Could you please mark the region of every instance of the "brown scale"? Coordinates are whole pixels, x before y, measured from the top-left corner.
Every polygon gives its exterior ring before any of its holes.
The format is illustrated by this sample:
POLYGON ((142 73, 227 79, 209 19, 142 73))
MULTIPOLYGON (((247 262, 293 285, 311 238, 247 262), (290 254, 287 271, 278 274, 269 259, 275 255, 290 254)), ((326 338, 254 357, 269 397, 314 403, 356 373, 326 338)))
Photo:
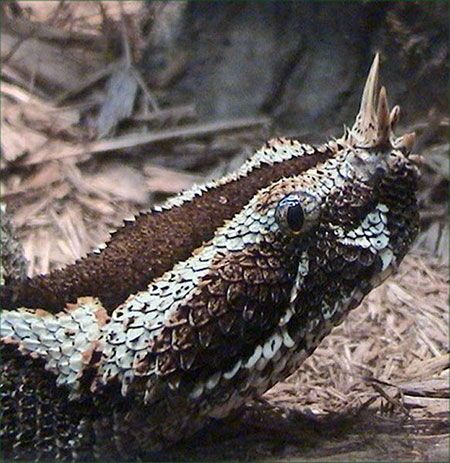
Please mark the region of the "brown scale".
POLYGON ((374 189, 368 185, 360 182, 346 183, 343 188, 338 190, 330 195, 329 203, 334 205, 324 213, 324 220, 342 227, 344 230, 348 230, 364 218, 367 213, 377 204, 377 199, 374 194, 374 189))
MULTIPOLYGON (((333 315, 330 322, 338 324, 346 312, 359 304, 360 296, 370 292, 372 276, 380 271, 381 261, 366 250, 337 243, 329 228, 330 224, 342 226, 344 230, 352 228, 380 201, 388 206, 388 226, 391 233, 390 242, 400 261, 417 231, 418 219, 415 200, 416 176, 405 160, 392 155, 392 171, 371 187, 354 182, 327 198, 326 212, 321 215, 320 224, 299 239, 297 251, 271 236, 271 245, 250 247, 239 253, 229 253, 225 268, 214 262, 208 278, 202 281, 193 299, 185 301, 154 343, 152 352, 140 363, 141 373, 152 370, 155 361, 159 377, 152 385, 146 376, 135 378, 140 389, 131 389, 125 400, 121 397, 119 381, 93 393, 85 402, 69 402, 66 389, 55 386, 55 378, 44 370, 43 362, 20 355, 9 357, 7 345, 0 392, 4 425, 2 435, 6 456, 42 458, 88 460, 93 458, 115 460, 130 458, 143 460, 145 449, 153 450, 189 434, 205 423, 208 406, 227 402, 235 388, 249 397, 258 392, 245 370, 239 371, 231 381, 221 380, 218 386, 197 401, 186 400, 186 391, 181 389, 184 381, 188 386, 207 378, 213 373, 231 368, 237 360, 246 358, 258 343, 270 336, 287 306, 301 251, 308 250, 309 271, 304 279, 295 304, 295 314, 288 323, 289 333, 298 343, 297 349, 311 354, 329 329, 324 310, 324 301, 329 306, 352 297, 348 305, 333 315), (144 385, 156 390, 155 397, 159 399, 147 405, 142 401, 144 385), (319 323, 309 334, 311 321, 319 323)), ((107 249, 98 256, 92 255, 75 265, 16 287, 18 295, 25 299, 36 290, 34 302, 49 308, 47 301, 55 304, 55 310, 76 295, 98 295, 107 304, 121 299, 191 254, 192 250, 213 234, 215 228, 241 208, 259 188, 282 176, 297 173, 318 161, 320 156, 316 154, 307 159, 288 161, 280 165, 263 167, 244 179, 210 191, 183 206, 165 212, 146 215, 118 231, 107 249), (199 224, 196 230, 188 232, 194 222, 199 224)), ((386 148, 388 113, 381 92, 380 139, 386 148)), ((273 377, 273 365, 269 364, 260 374, 273 383, 281 379, 283 374, 273 377)), ((11 300, 11 295, 4 295, 4 300, 11 300)))
MULTIPOLYGON (((144 289, 154 279, 173 267, 177 262, 187 259, 194 250, 212 237, 216 229, 242 209, 258 190, 281 178, 298 174, 325 160, 332 154, 328 150, 325 154, 318 152, 285 161, 276 166, 264 165, 250 173, 246 177, 209 190, 180 206, 161 212, 152 212, 139 215, 134 222, 128 222, 114 233, 106 248, 99 254, 92 253, 72 264, 45 275, 11 283, 1 291, 1 307, 11 309, 20 306, 35 308, 45 307, 46 311, 55 312, 61 310, 67 302, 75 302, 77 298, 84 296, 97 296, 108 310, 113 309, 130 295, 144 289)), ((268 144, 268 148, 277 149, 268 144)))
MULTIPOLYGON (((56 386, 55 376, 44 370, 43 362, 18 353, 15 347, 2 345, 1 350, 3 362, 1 377, 0 397, 2 414, 2 424, 0 431, 3 456, 7 462, 11 458, 22 460, 46 461, 122 461, 126 459, 139 459, 147 441, 152 448, 165 442, 165 437, 162 433, 161 418, 173 415, 172 423, 168 417, 166 425, 182 433, 178 426, 181 420, 171 407, 172 403, 168 401, 162 401, 151 409, 143 405, 141 400, 138 407, 132 398, 122 399, 119 390, 113 387, 96 394, 91 400, 69 401, 67 390, 56 386)), ((177 404, 177 412, 183 413, 183 404, 177 404)), ((188 416, 186 409, 183 414, 188 416)))
POLYGON ((2 413, 2 425, 0 434, 3 454, 6 460, 12 456, 16 459, 31 460, 55 460, 62 461, 66 460, 79 459, 85 456, 93 458, 90 444, 92 434, 84 432, 81 437, 78 428, 83 417, 88 423, 92 418, 88 410, 92 410, 83 405, 69 402, 66 391, 56 387, 55 376, 45 371, 43 362, 20 354, 11 346, 2 346, 1 351, 4 364, 1 373, 1 392, 0 396, 2 413), (16 392, 11 395, 11 389, 16 392))
MULTIPOLYGON (((321 308, 325 301, 331 306, 340 300, 346 299, 358 288, 363 296, 372 289, 370 279, 381 270, 381 259, 368 250, 351 246, 338 245, 333 241, 330 233, 324 227, 318 229, 313 240, 314 245, 309 249, 309 272, 304 281, 304 288, 298 296, 297 301, 299 305, 295 314, 288 324, 289 334, 299 342, 298 350, 305 349, 310 356, 324 335, 324 326, 321 308), (307 346, 301 336, 306 335, 302 328, 308 325, 308 321, 316 317, 320 321, 315 330, 312 344, 307 346)), ((345 228, 353 225, 356 217, 363 218, 373 207, 378 200, 388 207, 387 224, 390 234, 390 245, 396 254, 398 265, 417 234, 418 224, 417 204, 414 193, 417 188, 417 170, 408 164, 402 163, 394 170, 382 176, 374 191, 356 182, 346 188, 347 204, 353 204, 352 211, 336 210, 336 202, 333 206, 333 211, 325 211, 323 216, 345 228), (354 201, 355 197, 364 200, 354 201)), ((344 313, 337 311, 331 318, 331 323, 336 324, 343 320, 344 313)), ((345 308, 344 312, 354 309, 359 303, 359 298, 351 301, 349 307, 345 308)))
POLYGON ((388 228, 391 234, 390 239, 390 243, 394 250, 401 250, 401 254, 397 253, 397 257, 401 260, 419 232, 419 216, 417 204, 417 200, 414 193, 417 189, 418 175, 417 169, 409 164, 399 163, 394 170, 384 177, 380 183, 379 188, 380 200, 387 205, 389 209, 388 218, 388 228), (402 178, 402 182, 397 181, 400 176, 402 178))
MULTIPOLYGON (((341 198, 339 193, 330 199, 329 206, 323 211, 324 223, 315 232, 308 250, 309 262, 309 271, 304 280, 304 288, 300 292, 297 298, 295 315, 287 325, 291 336, 297 339, 299 343, 298 349, 305 349, 312 353, 321 338, 321 331, 324 325, 322 310, 323 302, 327 301, 331 306, 338 301, 348 297, 354 288, 365 287, 365 283, 379 268, 374 255, 368 250, 351 246, 347 246, 337 243, 328 229, 329 222, 344 229, 351 228, 366 216, 375 204, 373 190, 362 183, 356 182, 343 189, 348 196, 345 205, 340 203, 341 198), (306 346, 302 338, 306 333, 301 329, 308 326, 308 321, 314 318, 318 319, 319 323, 311 346, 306 346)), ((334 321, 341 316, 337 313, 332 320, 334 321)))
POLYGON ((157 374, 167 379, 177 387, 180 382, 185 386, 193 385, 200 380, 204 380, 217 371, 225 371, 233 366, 238 360, 250 355, 256 346, 272 332, 288 304, 290 289, 295 276, 296 260, 285 246, 270 246, 270 253, 263 245, 246 248, 242 252, 232 253, 212 267, 210 272, 202 282, 193 298, 178 308, 177 312, 190 322, 173 327, 166 326, 150 347, 157 360, 157 374), (264 274, 263 269, 270 266, 271 272, 264 274), (235 268, 236 272, 230 273, 228 268, 235 268), (172 345, 168 349, 169 339, 172 345))

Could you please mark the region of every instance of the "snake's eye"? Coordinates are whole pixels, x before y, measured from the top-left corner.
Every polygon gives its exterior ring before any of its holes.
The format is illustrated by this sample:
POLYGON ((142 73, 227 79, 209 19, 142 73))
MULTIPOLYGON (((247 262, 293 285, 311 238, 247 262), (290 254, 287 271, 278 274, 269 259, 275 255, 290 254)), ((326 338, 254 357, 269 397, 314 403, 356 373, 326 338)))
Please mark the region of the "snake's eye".
POLYGON ((310 227, 311 224, 317 216, 318 208, 318 203, 316 198, 312 195, 298 192, 300 193, 293 193, 283 198, 278 204, 275 214, 276 219, 280 227, 281 228, 295 234, 299 233, 310 227))
POLYGON ((281 200, 277 207, 276 213, 276 217, 278 222, 281 227, 287 228, 294 233, 299 233, 301 230, 305 219, 304 214, 303 208, 299 198, 292 195, 289 195, 281 200))
POLYGON ((301 230, 304 220, 304 215, 303 210, 301 204, 298 203, 288 206, 286 217, 287 224, 292 231, 297 232, 301 230))

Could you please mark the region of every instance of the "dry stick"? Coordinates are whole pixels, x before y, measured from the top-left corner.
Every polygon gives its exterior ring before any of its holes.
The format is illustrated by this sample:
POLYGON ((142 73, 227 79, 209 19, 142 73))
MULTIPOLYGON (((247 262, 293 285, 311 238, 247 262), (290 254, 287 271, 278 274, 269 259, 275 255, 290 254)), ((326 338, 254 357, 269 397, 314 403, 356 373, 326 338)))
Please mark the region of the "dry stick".
POLYGON ((120 14, 121 18, 121 32, 124 50, 125 57, 125 61, 128 68, 132 65, 131 48, 128 36, 127 27, 125 21, 125 16, 124 12, 123 5, 122 3, 119 3, 120 14))
MULTIPOLYGON (((5 76, 12 81, 21 85, 25 89, 29 87, 29 81, 24 78, 20 73, 7 64, 2 64, 1 69, 1 73, 2 77, 5 76)), ((34 94, 44 99, 50 99, 49 95, 42 90, 34 87, 34 94)))
POLYGON ((99 104, 99 101, 93 99, 78 103, 76 103, 66 106, 56 107, 48 100, 36 94, 36 92, 32 93, 25 89, 17 85, 5 82, 0 82, 0 94, 4 94, 14 99, 17 103, 30 105, 38 107, 41 111, 45 111, 48 113, 59 113, 66 110, 84 110, 89 109, 99 104))
POLYGON ((125 59, 128 66, 130 68, 131 74, 136 80, 138 84, 141 88, 145 97, 152 107, 154 111, 159 111, 160 108, 156 99, 148 88, 139 70, 132 64, 131 49, 130 43, 128 35, 125 16, 122 3, 120 3, 121 19, 121 27, 122 37, 124 45, 125 55, 125 59))
POLYGON ((51 24, 54 19, 50 18, 50 21, 47 25, 46 23, 32 22, 26 19, 7 19, 5 26, 7 26, 18 35, 26 40, 32 36, 38 39, 60 42, 64 42, 65 45, 70 44, 89 44, 90 48, 94 47, 99 50, 100 35, 96 34, 93 34, 85 32, 73 31, 66 31, 56 27, 51 24))
POLYGON ((5 65, 13 56, 19 49, 22 44, 27 40, 33 36, 31 34, 27 35, 28 36, 18 38, 16 42, 13 45, 10 50, 4 58, 2 58, 2 64, 5 65))
POLYGON ((53 103, 54 105, 59 106, 68 99, 77 95, 96 83, 112 74, 114 71, 124 64, 123 59, 119 59, 109 64, 103 68, 99 70, 94 72, 80 83, 75 89, 71 89, 63 92, 56 97, 53 103))
POLYGON ((142 113, 136 114, 130 117, 130 119, 135 121, 142 122, 148 122, 171 119, 174 118, 192 118, 196 116, 196 109, 194 104, 190 104, 188 105, 182 105, 169 108, 165 109, 161 109, 147 114, 142 113))
POLYGON ((15 99, 17 102, 31 104, 42 108, 49 109, 49 104, 43 99, 14 84, 2 81, 0 84, 0 93, 7 95, 15 99))
POLYGON ((147 100, 151 105, 154 111, 159 111, 160 109, 159 105, 156 99, 153 95, 152 93, 147 86, 140 72, 136 67, 132 66, 131 68, 131 72, 133 76, 137 81, 139 85, 142 90, 144 95, 147 100))
POLYGON ((435 398, 446 399, 450 398, 450 393, 448 379, 428 379, 430 380, 421 381, 417 382, 411 381, 407 383, 403 383, 399 385, 399 387, 403 393, 405 395, 413 397, 431 398, 435 398))
POLYGON ((379 383, 389 385, 389 383, 385 383, 381 381, 377 380, 373 381, 373 379, 370 384, 374 390, 380 394, 386 401, 394 407, 400 409, 408 418, 412 418, 411 414, 405 406, 403 402, 403 392, 399 387, 395 386, 397 390, 400 394, 400 399, 394 398, 396 397, 392 397, 387 393, 386 393, 379 383))
POLYGON ((42 185, 35 187, 28 187, 28 186, 17 188, 16 190, 3 192, 0 193, 0 199, 4 199, 12 197, 19 195, 37 191, 40 190, 48 188, 48 187, 53 185, 62 180, 62 178, 60 178, 51 181, 44 185, 42 185))
POLYGON ((141 145, 157 143, 179 139, 194 138, 228 131, 249 129, 255 127, 267 125, 270 123, 270 119, 266 117, 257 117, 253 118, 246 118, 191 125, 173 129, 150 133, 119 137, 101 140, 85 144, 83 147, 76 147, 69 149, 64 153, 43 159, 25 161, 19 164, 22 166, 27 166, 41 164, 46 162, 80 156, 87 154, 92 154, 135 147, 141 145))

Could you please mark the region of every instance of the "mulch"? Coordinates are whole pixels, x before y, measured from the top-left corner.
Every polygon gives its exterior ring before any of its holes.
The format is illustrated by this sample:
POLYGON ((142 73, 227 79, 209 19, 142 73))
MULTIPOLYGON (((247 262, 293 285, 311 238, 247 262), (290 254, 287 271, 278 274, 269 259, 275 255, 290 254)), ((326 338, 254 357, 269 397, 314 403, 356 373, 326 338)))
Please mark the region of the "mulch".
MULTIPOLYGON (((109 231, 127 217, 189 187, 233 170, 270 136, 270 119, 259 117, 205 123, 197 120, 194 104, 164 107, 166 88, 151 88, 133 65, 146 42, 140 30, 141 2, 101 2, 95 11, 77 2, 64 7, 60 1, 38 6, 34 3, 17 2, 19 14, 2 5, 7 19, 2 30, 2 70, 1 95, 2 117, 1 201, 5 203, 27 258, 27 275, 46 272, 78 258, 107 239, 109 231), (111 51, 119 43, 124 51, 117 57, 111 51), (52 57, 63 51, 64 66, 52 57), (126 108, 117 104, 117 98, 124 98, 126 108), (80 76, 75 81, 63 73, 80 76)), ((419 194, 423 229, 412 252, 405 258, 396 275, 375 290, 324 341, 295 374, 269 391, 261 402, 246 410, 237 427, 230 426, 227 449, 200 440, 195 455, 300 459, 375 459, 378 454, 368 452, 369 448, 393 459, 439 459, 448 447, 449 379, 448 242, 447 191, 449 178, 447 133, 449 120, 432 113, 429 118, 405 129, 419 134, 416 150, 424 156, 423 177, 419 194), (248 436, 236 444, 243 432, 248 436)))

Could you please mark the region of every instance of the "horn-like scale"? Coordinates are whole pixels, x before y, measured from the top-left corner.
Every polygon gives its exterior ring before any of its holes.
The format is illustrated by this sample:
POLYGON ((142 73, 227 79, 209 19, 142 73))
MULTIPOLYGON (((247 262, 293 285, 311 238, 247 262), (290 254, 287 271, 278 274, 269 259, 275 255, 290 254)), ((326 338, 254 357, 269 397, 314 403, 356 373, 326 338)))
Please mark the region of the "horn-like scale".
POLYGON ((379 54, 377 53, 370 69, 369 74, 364 89, 361 101, 360 109, 347 141, 352 145, 367 148, 372 148, 392 146, 398 148, 404 147, 408 152, 412 150, 415 140, 415 134, 411 133, 407 134, 400 138, 395 137, 394 131, 398 123, 400 114, 400 108, 398 105, 394 106, 390 113, 385 86, 378 90, 379 74, 379 54))
POLYGON ((385 88, 378 89, 379 58, 377 54, 370 70, 355 123, 342 138, 314 147, 294 140, 280 139, 268 141, 240 170, 206 186, 193 188, 120 229, 103 249, 62 270, 22 282, 11 282, 2 298, 5 310, 0 321, 3 364, 0 395, 3 409, 2 442, 7 457, 26 459, 141 459, 194 433, 215 418, 224 418, 290 375, 316 348, 322 339, 373 289, 395 271, 417 234, 418 216, 415 196, 418 172, 410 154, 415 134, 396 138, 393 132, 399 120, 399 106, 389 111, 385 88))

